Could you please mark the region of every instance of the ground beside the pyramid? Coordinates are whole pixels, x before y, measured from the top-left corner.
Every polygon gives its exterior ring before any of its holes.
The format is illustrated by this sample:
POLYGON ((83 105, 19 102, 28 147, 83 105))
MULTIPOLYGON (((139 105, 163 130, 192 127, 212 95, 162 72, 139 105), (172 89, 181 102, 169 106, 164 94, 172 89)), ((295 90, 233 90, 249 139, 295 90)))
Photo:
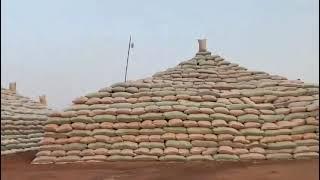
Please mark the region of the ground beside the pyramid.
POLYGON ((203 180, 255 180, 307 180, 315 180, 319 179, 319 159, 303 160, 296 160, 252 162, 219 162, 215 161, 205 162, 161 162, 157 161, 147 162, 113 162, 91 163, 77 163, 56 165, 52 164, 42 165, 35 165, 29 164, 34 157, 35 152, 20 153, 1 156, 1 178, 7 180, 66 180, 122 180, 126 179, 139 180, 161 180, 166 179, 203 180))
POLYGON ((41 141, 42 145, 33 162, 39 164, 105 161, 187 161, 200 160, 233 161, 319 158, 319 89, 317 85, 307 84, 298 80, 291 81, 279 76, 257 71, 250 71, 209 52, 198 53, 195 57, 163 72, 156 73, 153 77, 124 83, 118 83, 74 100, 73 105, 62 112, 52 113, 45 125, 45 138, 41 141))
POLYGON ((43 136, 43 127, 44 123, 47 119, 47 115, 49 111, 46 106, 38 102, 36 102, 26 97, 20 95, 14 91, 7 89, 2 88, 1 91, 1 155, 6 154, 35 150, 39 149, 39 143, 43 136))

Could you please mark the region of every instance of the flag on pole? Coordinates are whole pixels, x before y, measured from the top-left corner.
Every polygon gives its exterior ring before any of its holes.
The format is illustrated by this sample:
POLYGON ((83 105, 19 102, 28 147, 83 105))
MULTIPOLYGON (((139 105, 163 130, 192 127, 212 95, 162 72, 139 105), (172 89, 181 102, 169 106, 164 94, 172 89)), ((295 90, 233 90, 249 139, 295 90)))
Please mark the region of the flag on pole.
POLYGON ((134 43, 132 42, 131 44, 131 48, 134 48, 134 43))

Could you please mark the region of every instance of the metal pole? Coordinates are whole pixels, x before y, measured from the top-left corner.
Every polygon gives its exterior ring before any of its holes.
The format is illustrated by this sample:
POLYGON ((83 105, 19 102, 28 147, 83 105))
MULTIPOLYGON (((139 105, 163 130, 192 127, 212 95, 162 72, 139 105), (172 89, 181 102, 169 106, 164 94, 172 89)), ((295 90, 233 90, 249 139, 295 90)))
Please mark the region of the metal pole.
POLYGON ((131 36, 130 34, 129 44, 127 58, 126 64, 125 77, 125 83, 127 80, 127 76, 128 64, 130 52, 131 46, 131 36))

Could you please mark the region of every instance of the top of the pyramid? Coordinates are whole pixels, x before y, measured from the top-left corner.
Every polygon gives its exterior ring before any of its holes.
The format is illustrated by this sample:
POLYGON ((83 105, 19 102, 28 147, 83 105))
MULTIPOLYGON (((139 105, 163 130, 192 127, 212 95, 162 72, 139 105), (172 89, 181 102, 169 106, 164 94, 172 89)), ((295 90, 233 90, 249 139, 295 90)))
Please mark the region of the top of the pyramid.
MULTIPOLYGON (((199 48, 195 56, 190 59, 180 63, 176 66, 154 74, 152 77, 131 81, 115 83, 110 86, 101 89, 97 91, 75 99, 73 102, 76 107, 83 108, 91 107, 92 108, 101 108, 111 103, 129 103, 134 104, 138 102, 151 101, 153 102, 173 100, 181 101, 196 99, 197 102, 207 98, 207 94, 215 97, 217 102, 221 102, 226 104, 235 103, 253 103, 249 101, 244 97, 257 96, 305 96, 316 96, 318 89, 318 85, 310 84, 305 83, 299 80, 289 80, 284 77, 276 75, 271 75, 262 71, 253 71, 234 63, 228 61, 218 55, 214 54, 207 50, 207 39, 198 39, 199 48), (234 98, 245 98, 234 101, 234 98)), ((72 107, 67 109, 72 110, 72 107)))

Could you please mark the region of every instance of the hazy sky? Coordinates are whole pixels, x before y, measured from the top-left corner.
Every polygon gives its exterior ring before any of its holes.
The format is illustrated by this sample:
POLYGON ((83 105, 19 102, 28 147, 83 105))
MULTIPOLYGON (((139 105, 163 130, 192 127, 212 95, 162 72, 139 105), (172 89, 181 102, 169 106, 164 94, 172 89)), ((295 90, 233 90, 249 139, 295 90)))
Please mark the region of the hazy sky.
POLYGON ((260 70, 294 79, 300 78, 307 82, 318 83, 319 65, 319 15, 318 0, 209 0, 205 1, 197 0, 159 0, 155 1, 145 0, 116 0, 6 0, 1 2, 2 23, 1 30, 1 85, 7 88, 9 82, 16 81, 18 90, 21 94, 34 98, 43 94, 47 95, 48 102, 51 107, 60 109, 69 105, 74 98, 123 80, 126 54, 129 35, 131 32, 135 45, 132 54, 128 73, 129 79, 136 79, 150 76, 158 71, 164 70, 192 57, 197 51, 197 38, 204 37, 208 39, 208 47, 211 51, 224 57, 229 61, 239 64, 253 70, 260 70))

